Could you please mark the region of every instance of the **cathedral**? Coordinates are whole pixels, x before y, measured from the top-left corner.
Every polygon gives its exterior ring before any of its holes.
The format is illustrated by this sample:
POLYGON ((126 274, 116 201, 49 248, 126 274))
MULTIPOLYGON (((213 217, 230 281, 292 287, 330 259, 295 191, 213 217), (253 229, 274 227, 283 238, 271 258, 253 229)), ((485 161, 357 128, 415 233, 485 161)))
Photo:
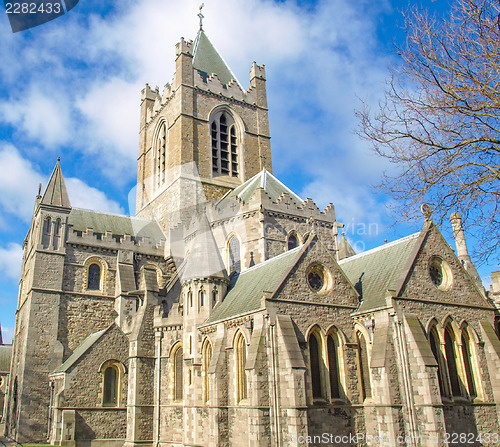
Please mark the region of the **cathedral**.
POLYGON ((448 245, 424 205, 421 231, 357 255, 344 236, 332 203, 321 211, 311 199, 302 199, 273 175, 264 66, 252 63, 249 87, 245 91, 201 27, 194 41, 181 40, 176 46, 176 69, 172 82, 161 91, 146 85, 141 94, 136 217, 72 208, 59 159, 43 194, 36 197, 32 222, 23 246, 24 252, 10 370, 4 409, 5 436, 23 444, 39 442, 70 447, 278 446, 331 445, 434 447, 447 445, 500 446, 500 340, 494 292, 486 293, 468 254, 459 214, 451 215, 457 251, 448 245))

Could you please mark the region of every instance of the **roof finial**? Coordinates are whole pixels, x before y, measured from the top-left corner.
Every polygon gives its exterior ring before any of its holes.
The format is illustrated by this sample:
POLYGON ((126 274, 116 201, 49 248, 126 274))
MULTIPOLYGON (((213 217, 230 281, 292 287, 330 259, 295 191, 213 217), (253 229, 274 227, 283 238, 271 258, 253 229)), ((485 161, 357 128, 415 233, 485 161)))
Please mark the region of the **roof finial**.
POLYGON ((200 20, 200 31, 203 30, 203 24, 202 22, 204 17, 201 11, 204 6, 204 4, 203 2, 199 8, 199 12, 200 11, 198 15, 198 16, 200 20))

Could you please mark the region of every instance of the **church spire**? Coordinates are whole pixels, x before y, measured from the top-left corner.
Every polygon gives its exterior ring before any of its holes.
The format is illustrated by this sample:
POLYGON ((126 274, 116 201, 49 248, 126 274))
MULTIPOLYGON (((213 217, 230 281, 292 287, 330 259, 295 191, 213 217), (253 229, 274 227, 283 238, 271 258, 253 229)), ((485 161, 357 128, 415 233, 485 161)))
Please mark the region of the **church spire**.
POLYGON ((65 208, 71 208, 71 206, 65 184, 62 172, 60 165, 60 159, 58 156, 57 162, 42 198, 41 203, 43 205, 55 206, 65 208))

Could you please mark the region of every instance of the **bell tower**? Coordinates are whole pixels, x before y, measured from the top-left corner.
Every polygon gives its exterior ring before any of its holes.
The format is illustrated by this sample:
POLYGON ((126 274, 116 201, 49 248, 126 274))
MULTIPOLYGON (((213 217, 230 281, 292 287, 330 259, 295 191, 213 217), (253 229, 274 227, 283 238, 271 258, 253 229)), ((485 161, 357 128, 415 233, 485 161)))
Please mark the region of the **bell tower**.
POLYGON ((176 71, 171 85, 167 83, 162 92, 147 85, 141 93, 140 132, 136 213, 138 217, 157 218, 166 230, 189 218, 194 211, 200 211, 205 202, 219 198, 265 168, 272 171, 265 74, 265 67, 253 63, 250 72, 250 86, 245 90, 207 37, 200 22, 200 28, 194 42, 182 39, 176 46, 176 71))

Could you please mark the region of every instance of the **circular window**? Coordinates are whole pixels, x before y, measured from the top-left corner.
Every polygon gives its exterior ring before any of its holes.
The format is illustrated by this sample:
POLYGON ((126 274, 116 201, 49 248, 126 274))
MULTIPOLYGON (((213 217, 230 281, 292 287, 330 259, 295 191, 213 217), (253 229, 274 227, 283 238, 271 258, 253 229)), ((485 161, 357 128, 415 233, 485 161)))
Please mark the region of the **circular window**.
POLYGON ((319 264, 315 264, 308 269, 307 276, 307 282, 310 288, 315 292, 319 293, 328 290, 331 282, 329 273, 323 265, 319 264))
POLYGON ((452 274, 451 269, 447 263, 439 257, 436 256, 431 258, 428 269, 431 280, 436 287, 441 290, 447 290, 451 287, 452 283, 452 274))

